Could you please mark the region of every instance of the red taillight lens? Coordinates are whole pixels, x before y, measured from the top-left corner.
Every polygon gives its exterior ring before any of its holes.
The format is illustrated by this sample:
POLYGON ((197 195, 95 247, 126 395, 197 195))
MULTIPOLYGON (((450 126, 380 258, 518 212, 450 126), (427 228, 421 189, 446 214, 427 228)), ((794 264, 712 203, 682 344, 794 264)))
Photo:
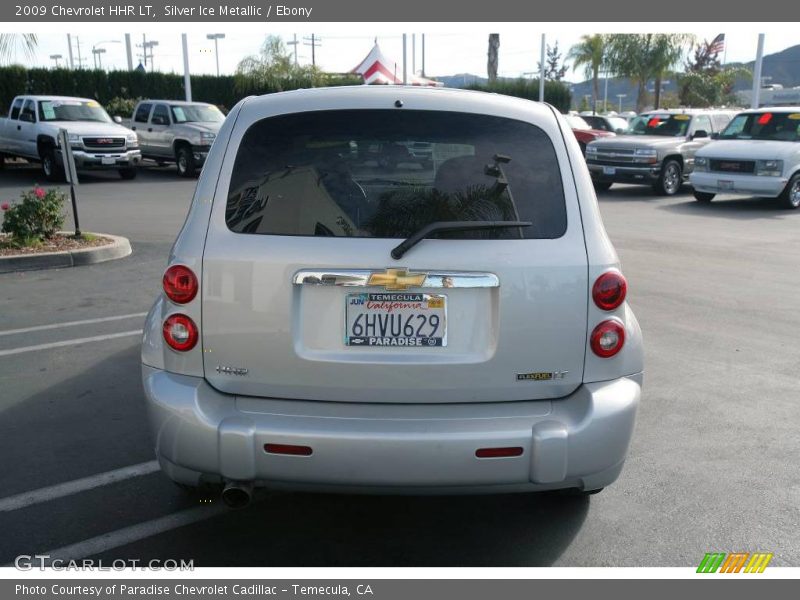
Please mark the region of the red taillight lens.
POLYGON ((196 345, 199 336, 197 327, 193 320, 187 316, 182 314, 175 314, 167 318, 163 325, 163 337, 170 347, 177 351, 186 351, 190 350, 196 345))
POLYGON ((189 302, 196 296, 198 289, 198 282, 196 277, 192 271, 187 267, 182 265, 173 265, 167 269, 163 277, 163 289, 168 298, 173 302, 180 304, 184 304, 189 302))
POLYGON ((483 448, 476 450, 475 455, 478 458, 500 458, 521 456, 523 453, 523 447, 494 447, 492 448, 483 448))
POLYGON ((623 347, 625 340, 625 329, 621 322, 614 320, 608 320, 602 322, 596 326, 592 332, 590 339, 590 345, 593 352, 598 356, 604 358, 608 358, 617 354, 623 347))
POLYGON ((625 299, 627 290, 627 281, 621 273, 614 271, 608 271, 600 276, 595 282, 592 289, 592 296, 595 303, 600 309, 608 311, 613 310, 620 306, 625 299))
POLYGON ((264 448, 265 452, 272 454, 277 454, 297 456, 310 456, 314 453, 312 447, 283 444, 265 443, 264 448))

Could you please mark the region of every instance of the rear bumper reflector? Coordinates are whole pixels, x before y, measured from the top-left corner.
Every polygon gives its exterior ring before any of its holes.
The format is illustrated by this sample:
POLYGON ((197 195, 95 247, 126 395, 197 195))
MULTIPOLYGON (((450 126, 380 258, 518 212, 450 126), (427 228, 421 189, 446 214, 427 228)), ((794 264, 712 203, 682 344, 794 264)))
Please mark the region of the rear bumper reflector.
POLYGON ((500 447, 498 448, 483 448, 476 450, 475 455, 478 458, 493 458, 512 457, 521 456, 523 453, 523 447, 500 447))
POLYGON ((306 446, 267 443, 263 445, 266 453, 273 454, 278 454, 298 456, 311 456, 313 452, 312 447, 306 446))

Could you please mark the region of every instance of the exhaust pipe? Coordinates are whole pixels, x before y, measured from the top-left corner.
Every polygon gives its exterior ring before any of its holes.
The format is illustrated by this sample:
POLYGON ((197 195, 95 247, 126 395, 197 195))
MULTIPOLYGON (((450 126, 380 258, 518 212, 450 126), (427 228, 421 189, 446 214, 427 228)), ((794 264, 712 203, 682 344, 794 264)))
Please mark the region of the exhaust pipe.
POLYGON ((250 504, 252 496, 253 488, 252 482, 245 482, 227 481, 222 492, 222 500, 229 508, 236 509, 244 508, 250 504))

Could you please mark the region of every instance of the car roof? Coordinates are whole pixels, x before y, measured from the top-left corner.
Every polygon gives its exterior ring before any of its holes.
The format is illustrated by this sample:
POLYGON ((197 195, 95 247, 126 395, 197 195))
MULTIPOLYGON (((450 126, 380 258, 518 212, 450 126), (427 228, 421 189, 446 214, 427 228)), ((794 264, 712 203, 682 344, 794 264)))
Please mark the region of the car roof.
POLYGON ((139 104, 146 103, 159 103, 182 106, 193 105, 211 105, 211 103, 199 101, 183 101, 179 100, 159 99, 143 99, 139 101, 139 104))
POLYGON ((35 95, 26 94, 18 96, 19 98, 30 99, 38 101, 72 101, 93 102, 97 102, 95 99, 79 97, 62 96, 54 95, 35 95))
POLYGON ((763 113, 767 112, 778 113, 800 113, 800 106, 775 106, 773 107, 762 107, 751 109, 745 109, 739 112, 754 113, 763 113))

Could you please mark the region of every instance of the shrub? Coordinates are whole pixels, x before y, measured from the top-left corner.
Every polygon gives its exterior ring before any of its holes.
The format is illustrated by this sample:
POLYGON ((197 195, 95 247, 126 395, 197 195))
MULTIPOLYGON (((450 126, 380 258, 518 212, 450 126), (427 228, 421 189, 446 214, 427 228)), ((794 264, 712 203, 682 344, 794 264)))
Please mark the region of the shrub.
POLYGON ((36 185, 33 189, 23 192, 20 203, 10 205, 5 203, 1 206, 5 216, 2 225, 2 232, 10 234, 12 243, 19 245, 34 245, 48 238, 52 238, 63 225, 65 216, 63 208, 66 196, 63 192, 53 188, 46 190, 36 185))
POLYGON ((123 98, 119 97, 115 97, 108 101, 105 107, 108 114, 113 117, 115 116, 119 116, 127 119, 132 117, 134 109, 139 99, 123 98))

